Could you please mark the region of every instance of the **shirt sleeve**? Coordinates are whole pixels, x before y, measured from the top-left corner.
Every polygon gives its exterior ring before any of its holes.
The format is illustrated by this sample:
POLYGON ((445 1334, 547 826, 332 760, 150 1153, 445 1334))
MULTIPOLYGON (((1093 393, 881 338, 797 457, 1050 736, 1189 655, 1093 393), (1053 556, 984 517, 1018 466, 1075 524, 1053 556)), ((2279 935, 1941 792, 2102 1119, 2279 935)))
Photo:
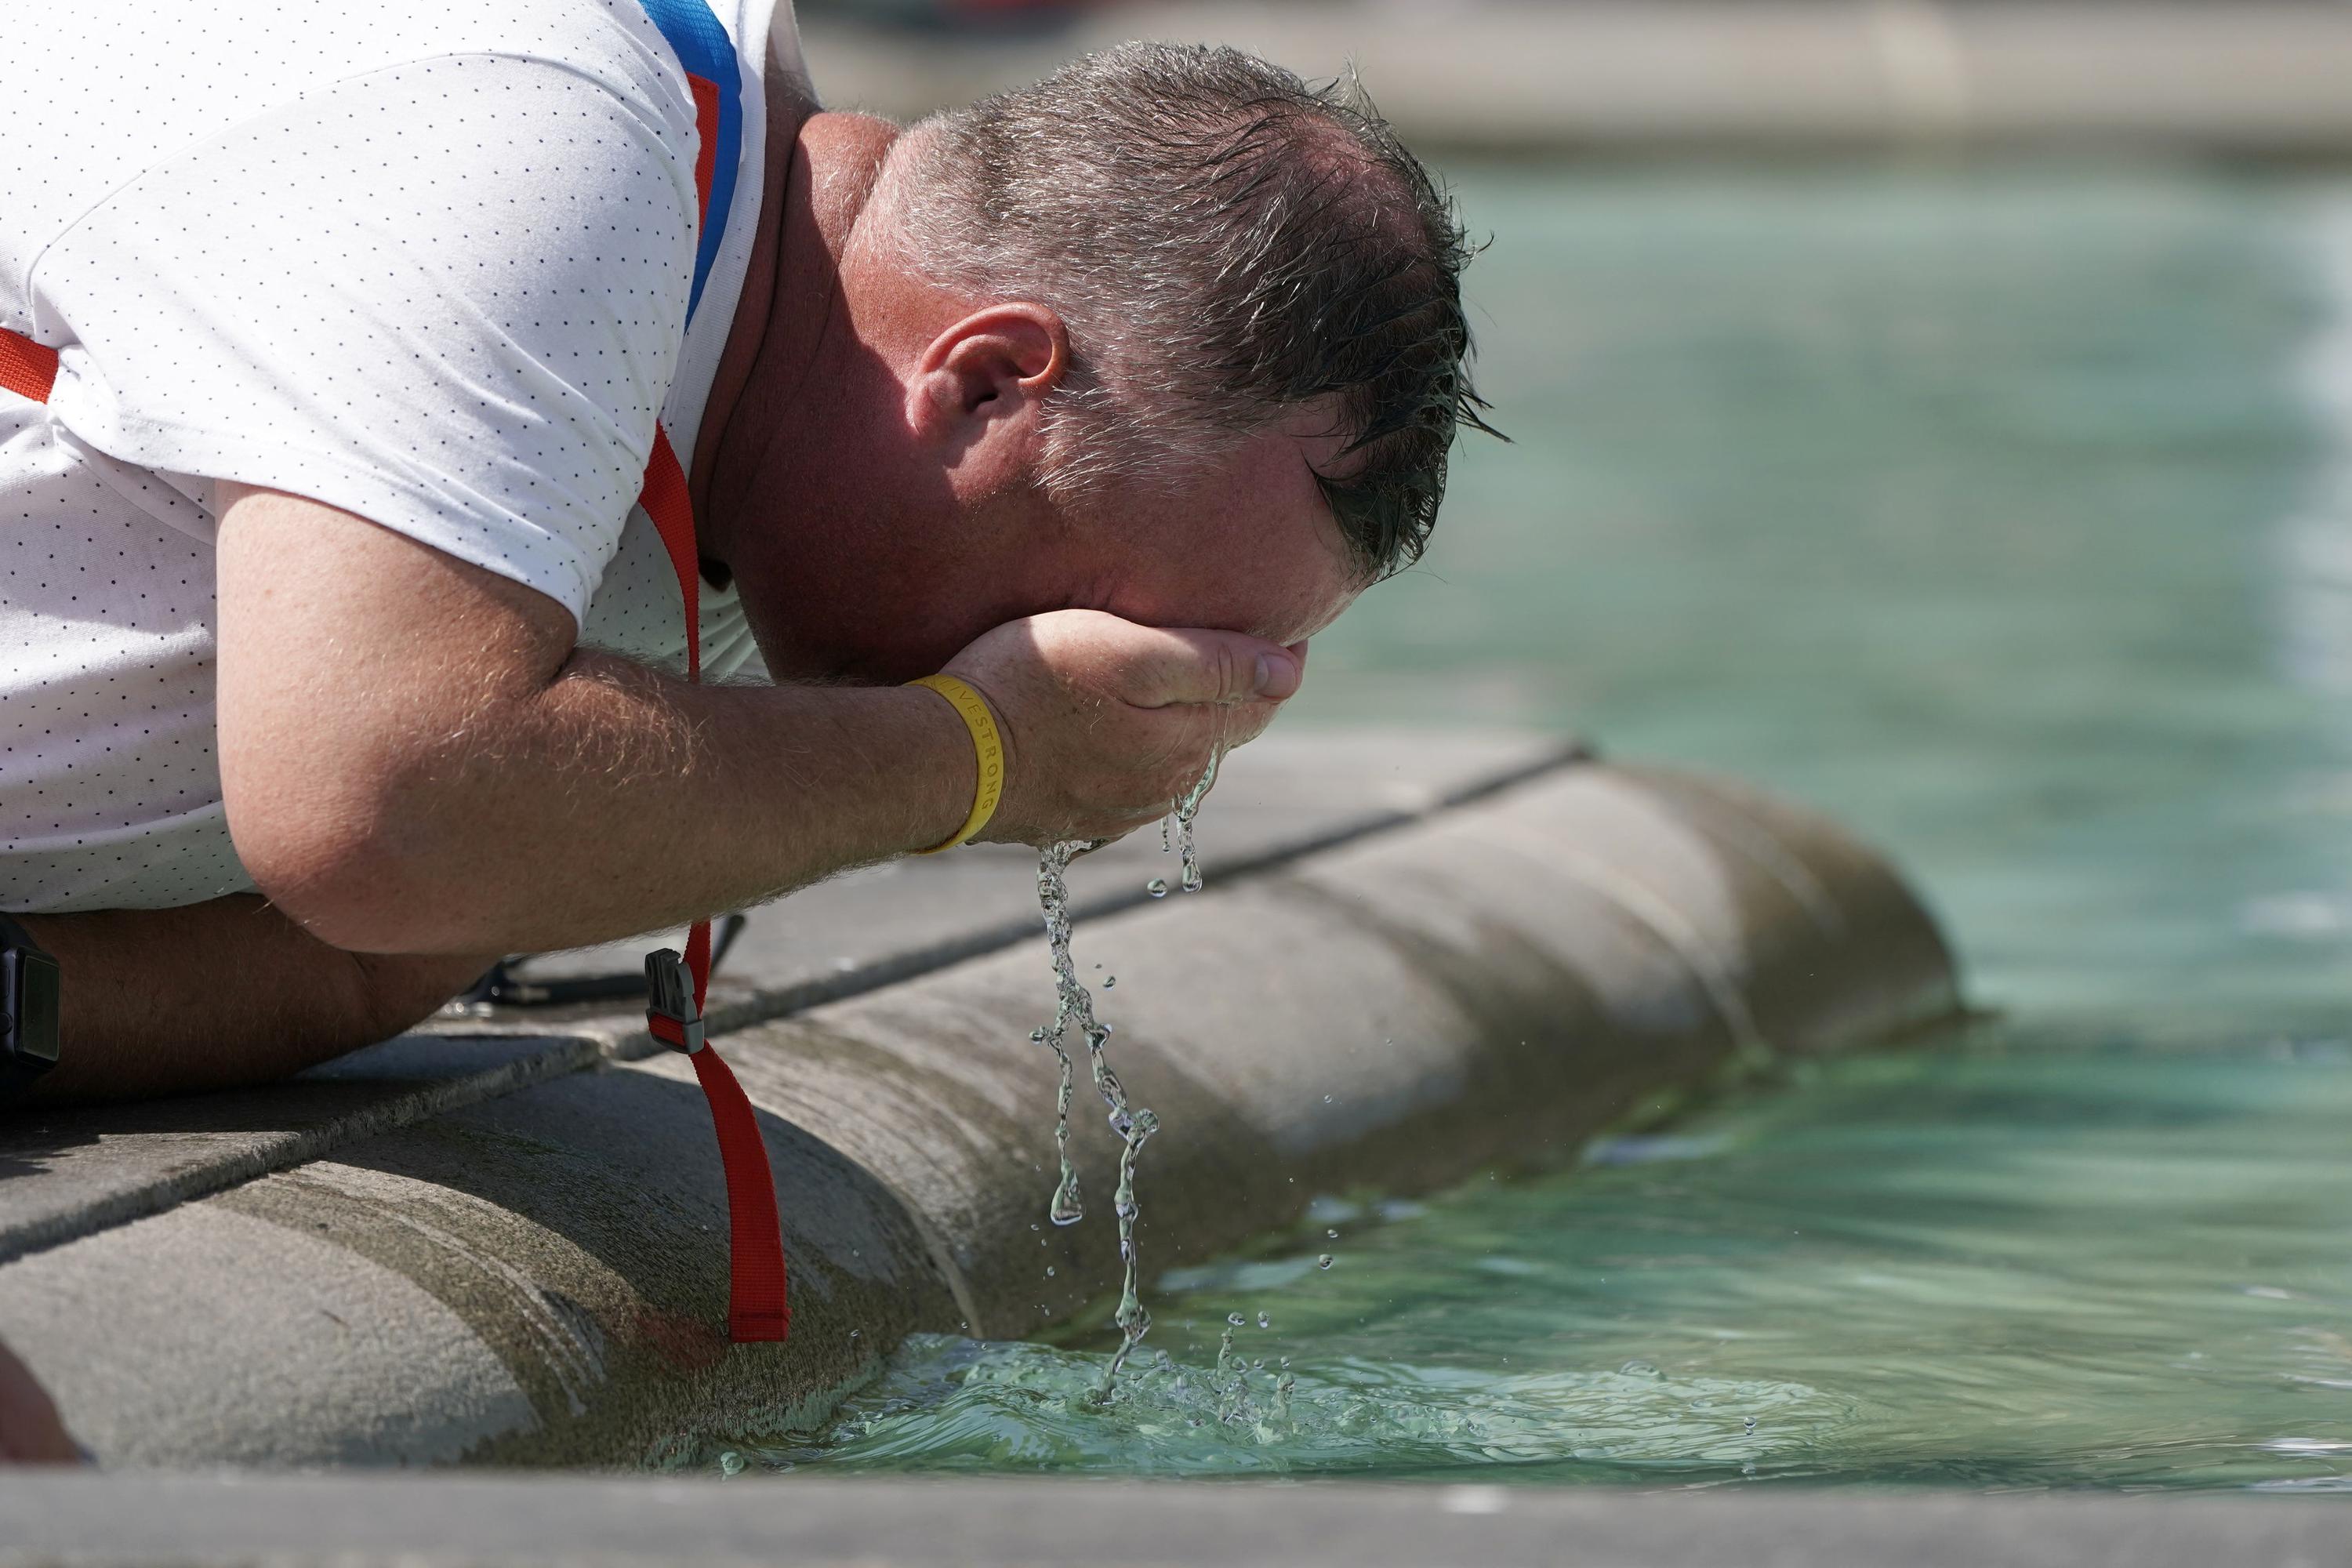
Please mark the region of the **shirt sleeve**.
POLYGON ((487 54, 414 62, 312 89, 145 172, 93 208, 44 253, 34 270, 35 293, 72 334, 51 412, 78 437, 111 456, 147 467, 280 489, 327 502, 549 595, 583 619, 638 490, 685 330, 696 231, 691 121, 668 104, 635 104, 566 66, 487 54))

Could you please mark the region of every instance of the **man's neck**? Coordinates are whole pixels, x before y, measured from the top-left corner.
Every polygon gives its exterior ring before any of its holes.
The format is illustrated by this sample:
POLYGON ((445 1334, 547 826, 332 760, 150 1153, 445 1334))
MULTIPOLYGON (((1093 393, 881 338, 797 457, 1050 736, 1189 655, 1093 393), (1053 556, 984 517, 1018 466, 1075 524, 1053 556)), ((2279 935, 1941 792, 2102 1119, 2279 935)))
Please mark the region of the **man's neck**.
POLYGON ((823 355, 849 331, 840 289, 839 266, 898 128, 870 116, 822 111, 800 82, 770 67, 767 79, 768 129, 758 228, 740 301, 716 374, 689 468, 689 485, 704 560, 724 571, 730 536, 770 447, 805 387, 817 374, 823 355))

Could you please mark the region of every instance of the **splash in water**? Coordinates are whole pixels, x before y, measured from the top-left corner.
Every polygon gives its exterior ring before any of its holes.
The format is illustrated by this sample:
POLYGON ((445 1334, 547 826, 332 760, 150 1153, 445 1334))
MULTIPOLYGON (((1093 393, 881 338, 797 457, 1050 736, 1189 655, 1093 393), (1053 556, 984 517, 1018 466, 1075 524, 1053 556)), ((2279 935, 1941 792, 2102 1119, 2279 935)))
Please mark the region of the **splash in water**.
POLYGON ((1662 1379, 1606 1372, 1494 1373, 1352 1356, 1326 1368, 1254 1367, 1235 1345, 1221 1346, 1220 1367, 1146 1353, 1134 1358, 1115 1403, 1097 1399, 1097 1357, 1033 1342, 981 1342, 952 1336, 911 1335, 876 1383, 847 1401, 814 1438, 750 1452, 762 1465, 895 1471, 1055 1470, 1114 1474, 1330 1476, 1415 1473, 1489 1480, 1502 1466, 1528 1467, 1547 1478, 1599 1480, 1666 1474, 1697 1481, 1734 1479, 1747 1464, 1802 1475, 1823 1443, 1854 1419, 1852 1401, 1801 1384, 1738 1380, 1692 1373, 1662 1379))

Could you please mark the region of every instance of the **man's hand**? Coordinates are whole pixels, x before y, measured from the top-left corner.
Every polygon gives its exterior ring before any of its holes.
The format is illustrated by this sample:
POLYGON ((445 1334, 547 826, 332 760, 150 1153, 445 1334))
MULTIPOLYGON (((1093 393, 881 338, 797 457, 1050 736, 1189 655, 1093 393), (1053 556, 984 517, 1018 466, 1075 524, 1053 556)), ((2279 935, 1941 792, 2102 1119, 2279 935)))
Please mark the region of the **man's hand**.
POLYGON ((1236 633, 1148 628, 1100 612, 1070 609, 1011 623, 982 637, 950 663, 947 670, 982 691, 995 710, 1008 753, 1005 795, 984 837, 993 841, 1043 844, 1065 839, 1117 837, 1165 815, 1202 776, 1213 755, 1255 738, 1300 684, 1305 653, 1236 633))

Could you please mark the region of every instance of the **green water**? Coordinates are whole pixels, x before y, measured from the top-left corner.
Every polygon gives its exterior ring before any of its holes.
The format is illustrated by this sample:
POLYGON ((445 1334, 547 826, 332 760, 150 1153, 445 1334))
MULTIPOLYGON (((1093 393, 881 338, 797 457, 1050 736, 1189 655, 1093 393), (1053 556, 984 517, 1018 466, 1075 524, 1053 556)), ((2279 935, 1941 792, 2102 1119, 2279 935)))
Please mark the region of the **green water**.
POLYGON ((2352 1021, 2342 1002, 2352 934, 2352 186, 2147 170, 1468 173, 1465 207, 1497 241, 1476 272, 1486 388, 1516 445, 1467 450, 1430 565, 1374 595, 1316 647, 1300 721, 1508 721, 1583 729, 1618 752, 1734 770, 1828 808, 1895 851, 1932 894, 1998 1022, 1928 1050, 1784 1071, 1664 1131, 1596 1146, 1583 1170, 1403 1204, 1335 1194, 1297 1236, 1160 1281, 1155 1334, 1112 1407, 1087 1404, 1109 1334, 1055 1347, 921 1341, 810 1444, 747 1453, 795 1467, 1381 1476, 1665 1485, 1776 1481, 2352 1490, 2352 1021), (1213 1370, 1228 1312, 1244 1367, 1213 1370))

